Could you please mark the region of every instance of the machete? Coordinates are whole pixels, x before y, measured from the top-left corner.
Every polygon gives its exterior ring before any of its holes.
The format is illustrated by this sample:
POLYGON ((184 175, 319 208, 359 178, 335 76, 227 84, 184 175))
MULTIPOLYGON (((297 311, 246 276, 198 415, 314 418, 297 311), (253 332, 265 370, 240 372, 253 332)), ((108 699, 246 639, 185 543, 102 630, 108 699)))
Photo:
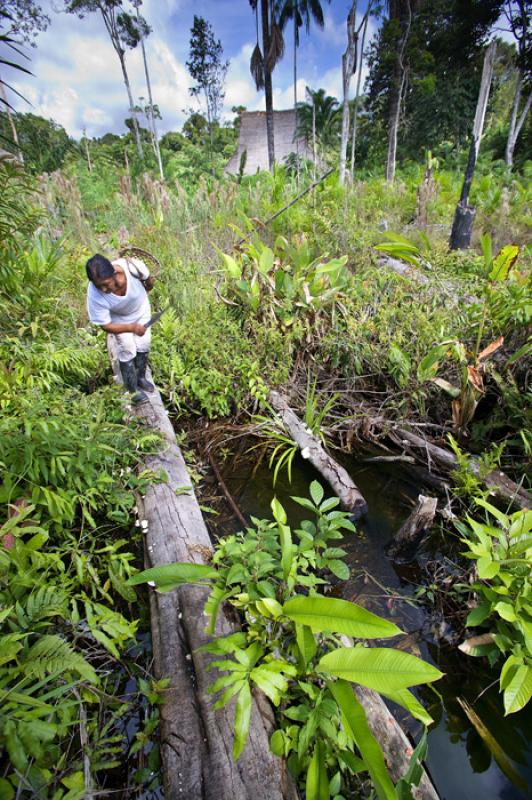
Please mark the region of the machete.
POLYGON ((164 313, 171 307, 171 303, 168 303, 163 309, 154 314, 144 326, 146 329, 153 325, 154 323, 158 322, 164 313))

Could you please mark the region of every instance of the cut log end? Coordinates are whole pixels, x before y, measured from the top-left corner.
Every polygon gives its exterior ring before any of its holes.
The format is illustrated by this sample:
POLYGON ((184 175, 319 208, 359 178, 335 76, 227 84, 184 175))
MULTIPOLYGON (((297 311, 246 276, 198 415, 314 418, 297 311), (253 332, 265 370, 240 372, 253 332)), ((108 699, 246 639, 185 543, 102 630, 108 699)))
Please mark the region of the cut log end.
POLYGON ((430 529, 433 524, 437 508, 437 498, 419 495, 416 507, 402 526, 386 549, 388 555, 396 561, 407 563, 413 559, 425 532, 430 529))

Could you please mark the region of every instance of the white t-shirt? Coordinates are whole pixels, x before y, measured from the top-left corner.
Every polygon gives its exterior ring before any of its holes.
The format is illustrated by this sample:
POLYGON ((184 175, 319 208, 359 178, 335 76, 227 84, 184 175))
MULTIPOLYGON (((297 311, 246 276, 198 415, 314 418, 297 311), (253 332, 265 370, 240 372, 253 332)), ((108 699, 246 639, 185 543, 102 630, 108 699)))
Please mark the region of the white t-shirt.
POLYGON ((128 265, 132 265, 132 269, 137 272, 142 279, 149 277, 149 270, 141 260, 132 258, 120 258, 112 262, 114 266, 122 267, 127 280, 126 294, 122 296, 111 293, 105 293, 99 290, 90 280, 87 291, 87 309, 89 318, 92 323, 99 325, 105 325, 111 323, 139 323, 144 324, 149 321, 151 314, 150 305, 147 293, 141 281, 132 275, 128 265))

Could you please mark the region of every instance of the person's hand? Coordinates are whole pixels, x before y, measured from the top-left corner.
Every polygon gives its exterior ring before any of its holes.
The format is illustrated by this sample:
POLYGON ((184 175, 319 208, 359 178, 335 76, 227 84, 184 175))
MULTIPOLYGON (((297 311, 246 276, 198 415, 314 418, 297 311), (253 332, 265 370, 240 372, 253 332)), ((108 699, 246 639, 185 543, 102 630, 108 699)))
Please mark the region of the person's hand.
POLYGON ((138 323, 133 323, 131 326, 132 332, 136 335, 140 337, 141 337, 146 333, 146 329, 145 325, 138 323))

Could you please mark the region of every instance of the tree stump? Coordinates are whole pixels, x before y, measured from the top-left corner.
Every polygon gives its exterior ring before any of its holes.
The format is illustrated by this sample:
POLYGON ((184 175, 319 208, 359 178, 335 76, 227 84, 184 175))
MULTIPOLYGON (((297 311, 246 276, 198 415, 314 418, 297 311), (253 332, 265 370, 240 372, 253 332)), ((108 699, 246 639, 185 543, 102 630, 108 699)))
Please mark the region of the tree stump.
POLYGON ((417 505, 406 521, 401 527, 391 542, 387 547, 387 554, 395 560, 400 560, 404 563, 412 560, 424 532, 432 526, 436 512, 437 506, 437 499, 432 497, 427 497, 420 494, 417 501, 417 505))
POLYGON ((449 245, 451 250, 462 249, 467 249, 470 245, 474 222, 476 214, 476 209, 464 202, 459 202, 456 208, 449 245))

